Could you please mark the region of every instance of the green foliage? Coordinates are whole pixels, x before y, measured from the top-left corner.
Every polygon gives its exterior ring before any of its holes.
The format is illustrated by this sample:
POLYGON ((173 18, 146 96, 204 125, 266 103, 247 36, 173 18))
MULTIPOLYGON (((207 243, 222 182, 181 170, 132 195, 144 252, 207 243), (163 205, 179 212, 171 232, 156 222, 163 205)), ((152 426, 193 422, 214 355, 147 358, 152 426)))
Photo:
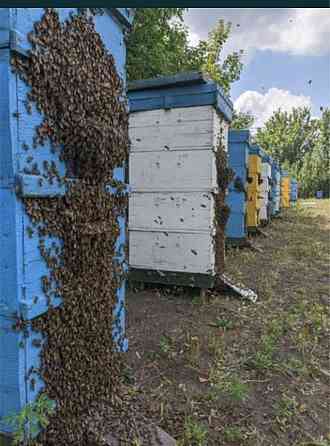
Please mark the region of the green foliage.
POLYGON ((179 443, 180 446, 206 446, 206 443, 208 432, 207 428, 202 424, 198 422, 191 417, 188 417, 185 422, 184 429, 184 437, 179 443))
POLYGON ((281 163, 282 167, 286 169, 298 179, 301 196, 314 196, 317 190, 323 190, 327 196, 329 195, 330 181, 329 159, 330 145, 330 109, 324 109, 321 119, 313 119, 311 115, 311 110, 305 106, 300 108, 294 108, 290 113, 285 111, 277 110, 265 124, 263 128, 258 130, 256 136, 256 142, 265 150, 281 163))
POLYGON ((187 27, 183 24, 183 14, 186 8, 138 8, 135 17, 132 31, 128 38, 127 69, 129 80, 139 79, 174 74, 180 72, 196 70, 205 72, 229 94, 232 82, 238 80, 243 66, 241 60, 243 52, 239 51, 227 55, 225 59, 220 62, 222 50, 230 35, 231 23, 226 23, 222 20, 219 21, 209 35, 208 39, 200 41, 198 45, 194 47, 189 44, 189 35, 187 27))
POLYGON ((242 432, 240 428, 237 426, 228 426, 230 427, 226 427, 223 432, 225 440, 228 442, 237 442, 242 440, 243 438, 242 432))
POLYGON ((237 376, 234 376, 230 379, 225 381, 222 387, 223 389, 230 398, 235 402, 241 402, 246 400, 248 396, 249 389, 248 385, 242 382, 237 376))
POLYGON ((5 420, 6 423, 13 427, 14 431, 14 444, 18 445, 21 444, 29 445, 40 431, 40 429, 46 428, 49 423, 49 416, 55 412, 55 403, 51 400, 45 394, 41 394, 35 402, 27 404, 19 413, 14 415, 8 416, 5 420))
POLYGON ((233 115, 233 119, 231 124, 231 128, 237 130, 248 129, 252 127, 255 121, 255 117, 249 112, 236 112, 234 109, 233 115))

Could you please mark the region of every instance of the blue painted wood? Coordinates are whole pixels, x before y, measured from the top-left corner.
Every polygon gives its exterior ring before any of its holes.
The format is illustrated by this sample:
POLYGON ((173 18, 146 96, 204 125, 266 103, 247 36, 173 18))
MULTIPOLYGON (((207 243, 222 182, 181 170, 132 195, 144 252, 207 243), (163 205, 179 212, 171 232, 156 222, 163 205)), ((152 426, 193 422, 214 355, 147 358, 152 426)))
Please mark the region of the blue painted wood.
MULTIPOLYGON (((18 411, 27 403, 33 400, 43 385, 42 380, 32 371, 40 366, 40 346, 32 340, 40 340, 40 333, 36 333, 31 330, 30 321, 46 312, 49 306, 42 289, 42 277, 49 274, 46 264, 40 253, 37 228, 33 228, 29 216, 26 214, 20 197, 25 196, 51 197, 64 194, 64 188, 55 181, 52 186, 46 179, 40 185, 40 177, 43 173, 43 163, 53 161, 61 174, 65 174, 65 166, 47 143, 39 150, 32 149, 35 127, 42 123, 42 117, 33 105, 31 115, 25 109, 25 99, 29 88, 11 69, 10 60, 13 50, 25 54, 31 48, 26 35, 33 29, 33 23, 39 20, 45 11, 41 8, 0 8, 0 203, 0 431, 9 432, 10 428, 3 423, 3 417, 18 411), (18 317, 25 321, 26 329, 29 336, 25 337, 23 331, 12 329, 18 317), (34 163, 38 168, 41 175, 32 175, 28 173, 34 163)), ((125 83, 125 48, 124 31, 132 21, 133 13, 130 8, 116 8, 116 13, 110 7, 104 15, 95 16, 95 27, 101 36, 106 47, 114 56, 117 70, 125 83)), ((114 324, 113 338, 118 342, 118 350, 126 351, 127 343, 125 336, 125 280, 117 291, 117 304, 114 313, 120 316, 114 324)), ((126 221, 124 217, 119 217, 120 235, 116 243, 116 261, 125 265, 126 221)), ((44 240, 47 248, 61 247, 61 240, 49 237, 44 240)), ((114 173, 115 179, 125 181, 125 166, 118 166, 114 173)), ((60 8, 59 13, 62 21, 68 18, 69 14, 77 10, 74 8, 60 8)), ((57 306, 62 303, 54 288, 54 294, 51 299, 52 306, 57 306)), ((109 187, 109 193, 117 193, 116 189, 109 187)))
POLYGON ((298 199, 298 183, 296 179, 295 178, 291 178, 290 189, 290 201, 292 202, 296 202, 298 199))
POLYGON ((241 240, 247 237, 246 216, 246 194, 235 187, 235 180, 240 179, 247 191, 248 160, 250 145, 250 132, 247 130, 229 130, 229 142, 228 153, 229 165, 233 170, 235 175, 233 180, 230 184, 228 190, 229 192, 226 198, 226 202, 231 211, 226 226, 226 237, 231 240, 239 239, 241 240))
POLYGON ((233 105, 229 98, 225 96, 221 88, 214 82, 209 79, 199 72, 191 72, 187 73, 182 73, 172 76, 168 76, 132 82, 128 86, 129 107, 132 112, 158 109, 162 108, 166 109, 207 105, 213 105, 225 117, 227 121, 231 122, 232 116, 233 105))

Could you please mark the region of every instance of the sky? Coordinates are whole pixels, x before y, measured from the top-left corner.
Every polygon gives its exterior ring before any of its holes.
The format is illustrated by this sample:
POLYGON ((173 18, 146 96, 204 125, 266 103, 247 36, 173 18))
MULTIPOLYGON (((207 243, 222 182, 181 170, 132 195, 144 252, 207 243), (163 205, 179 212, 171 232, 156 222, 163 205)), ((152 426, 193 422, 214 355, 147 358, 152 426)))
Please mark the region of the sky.
POLYGON ((251 111, 256 117, 255 127, 261 127, 277 108, 290 111, 292 107, 305 106, 310 106, 314 117, 320 116, 320 107, 330 106, 330 9, 253 9, 191 8, 185 14, 185 23, 189 26, 190 40, 192 44, 196 44, 201 39, 206 39, 209 32, 219 19, 232 22, 232 32, 224 48, 223 58, 233 51, 244 50, 243 62, 244 66, 240 80, 232 85, 231 95, 236 111, 251 111))

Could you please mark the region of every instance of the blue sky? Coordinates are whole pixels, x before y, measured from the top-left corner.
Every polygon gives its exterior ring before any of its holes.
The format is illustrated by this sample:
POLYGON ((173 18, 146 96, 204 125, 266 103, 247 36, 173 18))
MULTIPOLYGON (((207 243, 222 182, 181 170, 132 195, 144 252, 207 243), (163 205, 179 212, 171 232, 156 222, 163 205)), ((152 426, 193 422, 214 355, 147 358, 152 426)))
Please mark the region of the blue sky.
POLYGON ((320 9, 252 9, 192 8, 185 15, 185 22, 189 27, 191 42, 196 43, 200 39, 205 39, 217 20, 221 18, 232 23, 232 34, 224 49, 225 54, 236 50, 243 49, 245 53, 244 60, 245 65, 240 80, 233 84, 231 95, 236 109, 246 111, 251 110, 257 117, 256 126, 261 126, 274 110, 280 107, 289 111, 293 106, 311 106, 313 116, 320 116, 320 106, 326 107, 330 105, 330 10, 320 9))

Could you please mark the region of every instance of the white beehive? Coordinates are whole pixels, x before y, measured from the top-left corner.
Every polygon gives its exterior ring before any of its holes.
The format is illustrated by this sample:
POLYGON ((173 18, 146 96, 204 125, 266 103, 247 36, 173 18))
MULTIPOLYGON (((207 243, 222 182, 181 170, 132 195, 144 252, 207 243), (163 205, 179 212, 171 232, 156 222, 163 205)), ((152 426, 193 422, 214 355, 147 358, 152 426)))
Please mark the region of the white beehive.
MULTIPOLYGON (((129 263, 133 276, 140 273, 145 276, 143 280, 170 283, 194 283, 194 274, 201 275, 202 280, 215 275, 215 206, 214 195, 217 191, 216 153, 220 137, 224 147, 227 147, 229 120, 227 109, 221 110, 218 105, 220 92, 213 82, 205 81, 198 72, 198 80, 177 83, 176 79, 165 78, 161 87, 159 78, 155 80, 156 84, 155 88, 142 88, 129 91, 130 107, 130 128, 131 150, 129 164, 129 179, 131 190, 129 202, 129 263), (157 103, 156 108, 148 109, 152 100, 157 103), (204 101, 207 93, 209 101, 204 101)), ((231 112, 231 104, 226 102, 231 112)))

